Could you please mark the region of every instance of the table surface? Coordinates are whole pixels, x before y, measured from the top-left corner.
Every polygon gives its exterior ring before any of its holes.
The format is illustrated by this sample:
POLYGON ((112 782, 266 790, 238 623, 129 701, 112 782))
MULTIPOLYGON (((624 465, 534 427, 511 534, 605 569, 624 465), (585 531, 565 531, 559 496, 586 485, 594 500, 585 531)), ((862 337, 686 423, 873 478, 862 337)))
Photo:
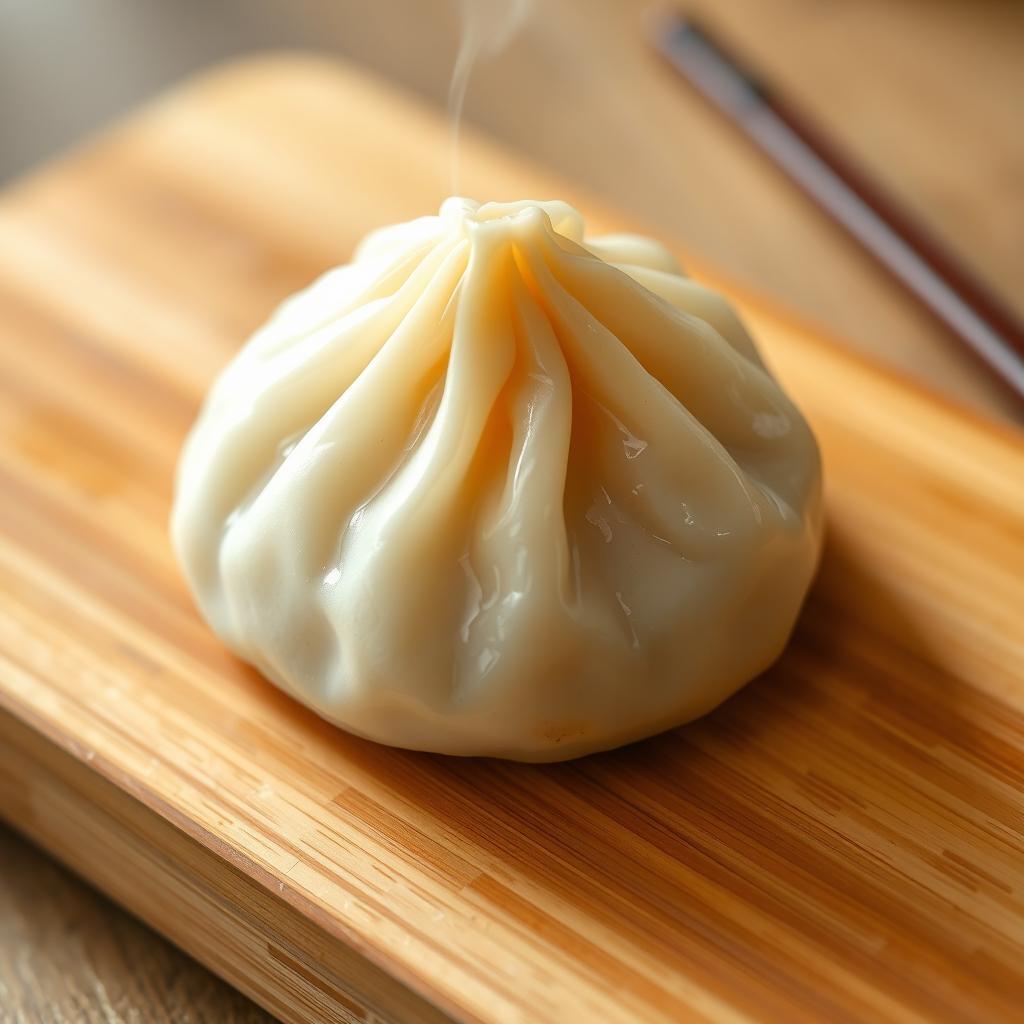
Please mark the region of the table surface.
MULTIPOLYGON (((516 46, 475 73, 466 108, 472 122, 607 198, 636 219, 651 221, 742 280, 752 283, 975 408, 1020 422, 1020 411, 875 267, 742 139, 650 57, 641 37, 643 6, 623 0, 562 0, 531 21, 516 46)), ((1018 279, 1024 251, 1024 143, 1015 106, 1024 89, 1024 6, 1007 3, 967 4, 954 0, 896 4, 883 0, 826 6, 811 0, 734 0, 727 5, 691 0, 688 5, 758 62, 764 73, 819 119, 938 234, 957 246, 1020 313, 1024 310, 1018 279)), ((0 1022, 265 1021, 268 1016, 9 831, 0 830, 0 1022)), ((446 92, 455 22, 409 0, 384 0, 370 9, 351 0, 294 4, 293 18, 305 19, 301 31, 269 24, 263 3, 252 4, 251 21, 237 21, 228 53, 246 39, 264 46, 279 34, 290 42, 339 39, 337 50, 440 102, 446 92), (398 35, 385 31, 393 23, 406 26, 398 35)))

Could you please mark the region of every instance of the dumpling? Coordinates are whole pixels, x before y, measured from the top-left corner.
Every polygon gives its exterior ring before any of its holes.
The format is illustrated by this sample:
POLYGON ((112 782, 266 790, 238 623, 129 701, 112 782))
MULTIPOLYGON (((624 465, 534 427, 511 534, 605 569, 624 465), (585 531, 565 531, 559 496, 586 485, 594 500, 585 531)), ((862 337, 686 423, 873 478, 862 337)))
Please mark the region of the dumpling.
POLYGON ((587 239, 580 214, 563 202, 476 203, 454 197, 434 215, 371 233, 348 265, 333 270, 284 304, 246 344, 213 385, 181 455, 172 520, 173 543, 197 604, 228 647, 289 693, 346 730, 384 743, 446 753, 546 762, 606 749, 683 723, 708 711, 769 665, 785 645, 815 570, 821 542, 820 464, 815 440, 801 415, 772 379, 735 313, 722 298, 686 278, 670 254, 654 242, 630 235, 587 239))

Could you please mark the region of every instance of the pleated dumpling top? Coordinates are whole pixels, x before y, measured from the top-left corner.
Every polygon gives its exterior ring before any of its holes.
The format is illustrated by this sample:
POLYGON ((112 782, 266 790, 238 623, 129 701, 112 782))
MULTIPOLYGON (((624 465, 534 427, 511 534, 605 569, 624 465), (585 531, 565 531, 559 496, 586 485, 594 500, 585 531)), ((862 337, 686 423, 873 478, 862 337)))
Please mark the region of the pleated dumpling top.
POLYGON ((814 572, 822 539, 818 448, 805 421, 765 368, 738 317, 721 297, 685 277, 671 255, 655 242, 631 235, 588 239, 578 212, 561 202, 478 203, 450 198, 437 215, 373 232, 348 265, 332 270, 280 307, 216 380, 181 455, 172 521, 173 543, 197 603, 223 641, 288 693, 347 730, 388 744, 454 754, 480 754, 534 761, 562 759, 618 745, 688 721, 712 708, 771 663, 784 647, 814 572))

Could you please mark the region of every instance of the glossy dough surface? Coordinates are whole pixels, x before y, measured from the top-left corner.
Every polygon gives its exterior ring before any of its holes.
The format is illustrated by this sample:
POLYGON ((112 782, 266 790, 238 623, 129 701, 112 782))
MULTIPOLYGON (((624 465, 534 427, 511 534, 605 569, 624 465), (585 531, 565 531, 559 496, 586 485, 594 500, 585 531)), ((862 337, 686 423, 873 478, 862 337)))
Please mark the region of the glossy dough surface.
POLYGON ((809 427, 763 366, 739 319, 720 297, 686 278, 663 247, 633 235, 587 239, 577 211, 557 201, 486 205, 452 198, 437 215, 378 231, 363 241, 352 263, 331 271, 280 307, 215 381, 180 459, 172 526, 175 548, 200 609, 226 644, 288 692, 346 729, 388 744, 451 753, 552 761, 614 746, 684 722, 711 709, 776 659, 788 638, 816 565, 821 540, 819 456, 809 427))

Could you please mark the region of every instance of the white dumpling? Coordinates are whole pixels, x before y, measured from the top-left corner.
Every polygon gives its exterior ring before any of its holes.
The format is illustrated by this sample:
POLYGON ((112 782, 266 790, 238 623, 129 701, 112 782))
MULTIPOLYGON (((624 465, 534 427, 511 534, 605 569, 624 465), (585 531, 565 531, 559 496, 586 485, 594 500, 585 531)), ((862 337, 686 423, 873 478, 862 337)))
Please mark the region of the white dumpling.
POLYGON ((407 748, 542 761, 609 748, 688 721, 712 708, 775 660, 788 637, 814 572, 821 543, 820 470, 817 446, 805 421, 768 373, 735 313, 720 297, 686 278, 669 252, 634 235, 586 239, 580 214, 563 202, 478 203, 451 198, 437 215, 378 231, 362 242, 351 264, 331 271, 282 306, 246 344, 214 384, 181 456, 172 521, 173 542, 196 600, 212 627, 236 653, 327 719, 359 735, 407 748))

